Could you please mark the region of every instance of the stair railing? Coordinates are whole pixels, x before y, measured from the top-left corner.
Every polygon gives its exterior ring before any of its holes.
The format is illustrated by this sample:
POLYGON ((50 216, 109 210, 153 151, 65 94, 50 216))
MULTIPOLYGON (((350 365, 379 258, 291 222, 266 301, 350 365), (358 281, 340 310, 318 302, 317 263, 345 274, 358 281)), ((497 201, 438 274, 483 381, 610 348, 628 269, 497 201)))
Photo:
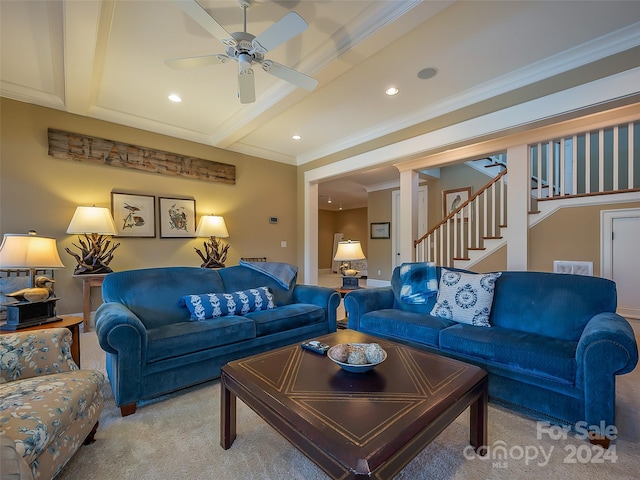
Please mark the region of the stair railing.
MULTIPOLYGON (((621 124, 529 145, 530 153, 530 212, 535 213, 539 201, 615 193, 640 191, 640 170, 638 166, 638 153, 640 149, 640 119, 621 124)), ((469 260, 468 252, 472 250, 484 250, 485 240, 501 238, 500 229, 506 226, 506 169, 456 209, 447 215, 443 220, 414 242, 416 261, 431 261, 443 266, 454 266, 455 260, 469 260)))
POLYGON ((530 163, 531 177, 539 180, 531 189, 532 199, 541 201, 572 197, 640 190, 640 174, 637 170, 637 159, 634 159, 640 149, 640 122, 635 121, 545 141, 530 145, 530 163))
POLYGON ((468 260, 468 250, 484 250, 484 240, 500 238, 500 229, 506 226, 506 168, 486 185, 458 207, 447 215, 443 220, 414 242, 416 261, 430 261, 442 266, 452 267, 455 260, 468 260))

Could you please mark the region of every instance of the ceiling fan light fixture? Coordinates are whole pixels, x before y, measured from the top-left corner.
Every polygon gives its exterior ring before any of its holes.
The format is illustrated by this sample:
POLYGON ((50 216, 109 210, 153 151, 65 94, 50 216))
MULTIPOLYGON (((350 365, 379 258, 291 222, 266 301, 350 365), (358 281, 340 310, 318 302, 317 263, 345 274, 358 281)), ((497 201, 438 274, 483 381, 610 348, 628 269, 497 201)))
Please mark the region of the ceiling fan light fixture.
POLYGON ((252 62, 252 58, 249 54, 245 53, 242 53, 238 55, 238 59, 239 69, 241 73, 251 69, 252 62))
POLYGON ((186 14, 203 27, 207 32, 220 41, 226 46, 226 54, 217 54, 173 59, 164 61, 168 66, 175 69, 183 69, 225 63, 231 60, 237 61, 239 65, 238 72, 239 96, 240 102, 244 104, 255 102, 255 89, 252 64, 259 63, 266 72, 282 80, 309 91, 313 90, 317 85, 317 80, 291 68, 272 61, 265 60, 264 54, 274 49, 303 32, 308 26, 302 17, 294 12, 290 12, 265 30, 257 37, 247 32, 247 9, 253 4, 255 0, 237 0, 243 11, 243 31, 230 33, 195 0, 174 0, 186 14))

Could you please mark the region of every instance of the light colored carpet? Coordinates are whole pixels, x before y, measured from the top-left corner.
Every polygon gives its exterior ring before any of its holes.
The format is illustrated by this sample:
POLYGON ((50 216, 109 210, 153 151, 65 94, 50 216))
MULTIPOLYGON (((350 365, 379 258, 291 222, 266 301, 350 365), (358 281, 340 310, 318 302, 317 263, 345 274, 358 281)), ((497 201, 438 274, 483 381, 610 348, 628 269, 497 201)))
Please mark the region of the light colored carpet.
MULTIPOLYGON (((237 439, 229 450, 225 451, 219 446, 219 383, 215 381, 201 386, 182 391, 142 405, 134 415, 122 418, 114 403, 110 385, 105 383, 104 391, 106 400, 95 443, 81 448, 57 478, 61 480, 89 479, 149 480, 168 479, 200 479, 311 480, 328 478, 322 471, 242 403, 238 403, 237 439)), ((618 379, 617 392, 618 438, 605 456, 601 456, 602 450, 570 434, 563 440, 551 440, 548 435, 537 436, 536 421, 490 403, 489 409, 489 448, 493 449, 486 459, 472 458, 464 453, 468 443, 468 412, 462 415, 404 469, 396 478, 407 480, 434 479, 506 479, 511 480, 537 478, 570 479, 598 478, 637 479, 640 466, 640 368, 618 379), (506 447, 506 458, 497 457, 500 446, 506 447)), ((81 334, 82 367, 104 370, 104 354, 98 345, 95 332, 81 334)), ((636 337, 639 329, 636 321, 636 337)))

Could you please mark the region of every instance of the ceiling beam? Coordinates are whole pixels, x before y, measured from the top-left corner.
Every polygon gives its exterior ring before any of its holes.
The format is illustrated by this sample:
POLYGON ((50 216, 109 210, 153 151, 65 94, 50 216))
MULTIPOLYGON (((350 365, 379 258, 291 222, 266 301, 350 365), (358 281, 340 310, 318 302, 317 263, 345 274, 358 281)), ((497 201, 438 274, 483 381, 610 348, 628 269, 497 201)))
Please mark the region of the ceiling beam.
POLYGON ((100 81, 105 49, 114 9, 115 2, 97 0, 81 1, 65 0, 63 10, 64 53, 65 103, 68 112, 80 115, 88 115, 91 107, 95 102, 97 89, 100 81))

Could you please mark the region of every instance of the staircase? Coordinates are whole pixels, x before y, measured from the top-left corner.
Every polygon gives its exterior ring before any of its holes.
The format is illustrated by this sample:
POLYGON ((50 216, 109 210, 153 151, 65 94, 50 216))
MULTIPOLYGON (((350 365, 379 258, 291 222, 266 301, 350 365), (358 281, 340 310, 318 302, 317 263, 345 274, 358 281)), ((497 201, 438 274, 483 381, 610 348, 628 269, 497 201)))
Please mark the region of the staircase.
MULTIPOLYGON (((640 120, 557 139, 553 139, 529 145, 529 159, 531 180, 528 193, 530 200, 529 226, 533 225, 560 208, 559 203, 574 202, 585 197, 601 196, 603 203, 608 203, 606 195, 640 191, 640 120)), ((430 261, 442 266, 468 268, 509 242, 509 233, 506 221, 507 201, 507 163, 506 154, 501 156, 487 157, 479 167, 474 161, 474 168, 497 168, 502 169, 492 180, 465 202, 453 210, 439 223, 414 242, 416 261, 430 261)))

